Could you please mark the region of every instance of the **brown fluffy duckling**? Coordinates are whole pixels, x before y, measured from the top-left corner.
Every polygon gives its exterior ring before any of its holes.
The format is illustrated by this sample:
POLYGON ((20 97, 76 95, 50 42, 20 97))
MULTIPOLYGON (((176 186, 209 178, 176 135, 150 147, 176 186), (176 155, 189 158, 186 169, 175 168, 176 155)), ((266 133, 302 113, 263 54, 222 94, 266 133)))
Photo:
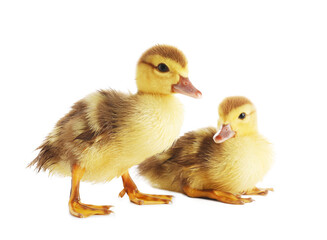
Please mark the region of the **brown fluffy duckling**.
POLYGON ((253 201, 251 198, 242 198, 239 194, 254 195, 266 195, 271 188, 264 189, 260 189, 255 186, 263 177, 267 172, 273 162, 271 144, 267 141, 258 133, 257 126, 257 113, 253 104, 246 97, 228 97, 219 105, 219 110, 218 133, 216 128, 210 127, 190 132, 179 138, 173 146, 169 149, 148 159, 139 165, 139 172, 149 180, 153 186, 164 189, 184 193, 191 197, 203 197, 217 200, 223 202, 233 204, 242 204, 253 201))
POLYGON ((187 60, 182 52, 175 47, 164 45, 157 45, 146 51, 141 57, 137 64, 136 81, 138 89, 137 94, 127 94, 111 90, 102 90, 91 94, 74 104, 70 112, 59 121, 40 147, 40 151, 37 157, 28 166, 36 165, 37 170, 47 170, 51 173, 72 177, 72 183, 69 204, 70 213, 77 217, 87 217, 91 215, 102 215, 111 213, 110 206, 98 206, 81 203, 79 193, 79 181, 104 182, 109 181, 115 177, 122 177, 124 188, 120 194, 121 198, 126 192, 132 202, 138 204, 162 204, 171 202, 171 196, 151 195, 140 193, 129 175, 128 170, 132 166, 140 163, 149 157, 170 147, 178 136, 183 122, 183 112, 182 105, 173 93, 180 93, 197 98, 201 96, 201 92, 192 85, 188 78, 187 60))

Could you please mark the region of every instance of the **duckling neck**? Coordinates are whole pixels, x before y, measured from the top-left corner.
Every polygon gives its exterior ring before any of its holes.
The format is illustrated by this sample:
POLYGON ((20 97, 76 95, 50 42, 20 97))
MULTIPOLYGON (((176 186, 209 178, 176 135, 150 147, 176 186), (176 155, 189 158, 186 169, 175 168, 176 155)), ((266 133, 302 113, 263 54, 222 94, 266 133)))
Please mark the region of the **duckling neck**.
POLYGON ((172 94, 151 93, 141 92, 137 92, 136 96, 139 102, 145 107, 151 109, 156 109, 156 111, 161 111, 162 114, 175 115, 175 114, 179 115, 183 115, 183 107, 181 103, 178 98, 177 98, 172 94))
POLYGON ((179 113, 178 115, 183 115, 183 107, 180 101, 172 94, 153 93, 149 93, 138 91, 140 92, 137 92, 136 96, 139 100, 143 104, 151 108, 159 109, 161 108, 166 113, 170 114, 174 114, 179 113))
MULTIPOLYGON (((139 139, 142 135, 142 142, 138 146, 138 151, 140 151, 140 157, 139 159, 143 161, 146 158, 163 151, 170 147, 173 142, 175 141, 179 134, 183 121, 183 107, 178 98, 170 94, 160 94, 138 93, 135 94, 136 102, 133 117, 133 125, 138 127, 134 129, 137 129, 135 137, 131 136, 132 132, 129 133, 131 139, 139 139)), ((136 140, 132 143, 135 144, 136 140)))
POLYGON ((249 137, 256 136, 260 135, 257 130, 251 130, 253 131, 248 131, 244 133, 240 134, 237 134, 236 137, 247 137, 248 136, 249 137))
POLYGON ((165 97, 174 96, 171 94, 155 93, 151 93, 142 91, 138 91, 136 95, 141 96, 148 96, 161 97, 165 97))

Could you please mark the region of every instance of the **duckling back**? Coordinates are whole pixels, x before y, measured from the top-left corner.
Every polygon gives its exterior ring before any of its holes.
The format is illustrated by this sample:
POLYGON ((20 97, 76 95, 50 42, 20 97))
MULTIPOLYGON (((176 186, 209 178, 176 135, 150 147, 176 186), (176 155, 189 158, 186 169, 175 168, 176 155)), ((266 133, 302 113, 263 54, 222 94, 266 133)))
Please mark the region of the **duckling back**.
POLYGON ((216 128, 204 128, 199 130, 186 133, 185 135, 181 137, 174 143, 172 147, 165 151, 149 158, 143 162, 138 166, 139 174, 145 177, 155 187, 177 192, 183 192, 183 185, 188 184, 195 185, 202 188, 204 182, 206 182, 206 173, 208 170, 208 162, 209 158, 213 152, 215 146, 211 143, 213 142, 212 137, 216 132, 216 128))

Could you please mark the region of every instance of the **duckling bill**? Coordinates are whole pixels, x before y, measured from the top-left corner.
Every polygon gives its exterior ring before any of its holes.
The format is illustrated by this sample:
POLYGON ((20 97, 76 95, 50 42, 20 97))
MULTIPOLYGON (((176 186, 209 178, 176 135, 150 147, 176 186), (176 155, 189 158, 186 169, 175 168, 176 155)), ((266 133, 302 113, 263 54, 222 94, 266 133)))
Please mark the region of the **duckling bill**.
POLYGON ((143 194, 138 189, 128 173, 128 168, 140 163, 150 156, 168 149, 179 135, 183 120, 183 107, 173 93, 180 93, 196 98, 201 97, 201 92, 192 85, 188 78, 187 60, 183 53, 175 47, 164 45, 157 45, 146 51, 141 57, 137 65, 136 82, 138 90, 137 94, 127 94, 112 90, 101 90, 91 94, 74 104, 70 112, 59 121, 40 147, 40 151, 37 157, 31 162, 29 166, 35 165, 38 170, 47 170, 51 173, 66 176, 72 176, 71 191, 69 202, 69 210, 72 215, 78 217, 87 217, 93 215, 111 214, 110 205, 100 206, 85 204, 80 201, 79 187, 80 181, 103 182, 109 181, 115 177, 122 177, 124 188, 119 195, 123 197, 126 192, 132 202, 138 204, 165 204, 171 201, 172 196, 143 194))
POLYGON ((138 168, 141 175, 148 179, 153 186, 171 191, 180 192, 192 197, 201 197, 208 198, 231 204, 242 204, 254 201, 250 198, 241 197, 242 194, 247 195, 266 195, 271 188, 261 189, 256 187, 256 184, 261 181, 272 165, 273 161, 271 144, 257 131, 257 112, 251 101, 244 97, 227 97, 219 106, 219 114, 218 129, 211 127, 201 129, 187 133, 178 139, 171 148, 148 159, 140 164, 138 168))

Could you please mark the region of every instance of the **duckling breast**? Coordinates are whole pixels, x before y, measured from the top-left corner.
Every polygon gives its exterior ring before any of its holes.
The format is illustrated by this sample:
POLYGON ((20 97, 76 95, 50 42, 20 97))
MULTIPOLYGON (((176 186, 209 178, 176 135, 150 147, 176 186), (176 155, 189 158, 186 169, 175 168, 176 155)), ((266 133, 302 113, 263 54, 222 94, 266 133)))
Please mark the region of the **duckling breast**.
POLYGON ((138 164, 147 158, 153 155, 168 149, 173 143, 179 135, 183 120, 183 108, 178 99, 173 96, 165 96, 148 95, 140 97, 138 106, 134 113, 129 120, 130 124, 134 126, 127 130, 124 135, 122 141, 128 145, 129 145, 134 155, 138 156, 138 164))
POLYGON ((217 188, 221 190, 235 193, 239 193, 254 188, 257 183, 261 181, 270 168, 273 162, 272 145, 261 136, 247 136, 245 137, 240 137, 234 138, 222 143, 222 147, 217 155, 216 164, 213 164, 212 175, 215 179, 211 181, 215 183, 217 188))

